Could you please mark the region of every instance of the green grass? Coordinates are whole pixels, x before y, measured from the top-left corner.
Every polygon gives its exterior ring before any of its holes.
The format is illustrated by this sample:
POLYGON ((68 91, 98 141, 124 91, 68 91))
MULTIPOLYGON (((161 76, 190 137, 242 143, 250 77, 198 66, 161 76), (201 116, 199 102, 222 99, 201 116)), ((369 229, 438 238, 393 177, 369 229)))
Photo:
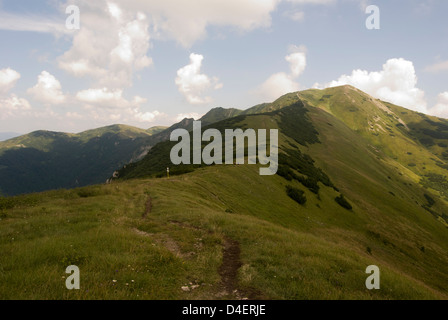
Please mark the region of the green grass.
MULTIPOLYGON (((334 200, 335 191, 326 186, 319 201, 312 192, 305 192, 310 199, 304 207, 287 197, 282 177, 259 177, 256 166, 214 166, 171 179, 136 180, 67 191, 55 191, 39 195, 40 202, 7 209, 7 218, 0 221, 0 299, 218 299, 220 278, 218 272, 222 259, 222 244, 225 236, 237 240, 241 246, 243 266, 239 270, 239 286, 254 288, 270 299, 395 299, 446 298, 447 290, 422 283, 428 282, 424 273, 411 274, 398 263, 402 258, 384 250, 377 240, 368 242, 372 248, 372 256, 365 252, 366 226, 356 229, 348 228, 346 224, 363 225, 349 212, 337 205, 334 200), (377 264, 382 270, 382 290, 368 291, 363 284, 366 278, 364 271, 369 264, 377 264), (81 273, 81 291, 70 291, 65 288, 65 268, 70 264, 79 265, 81 273), (146 218, 142 218, 148 193, 153 200, 153 210, 146 218), (184 293, 180 288, 190 283, 199 284, 199 289, 184 293), (336 216, 340 223, 329 224, 336 216), (318 209, 316 202, 327 210, 318 209)), ((433 256, 434 245, 425 241, 426 255, 433 256)), ((400 246, 400 238, 388 239, 400 246)), ((403 249, 405 254, 412 254, 414 249, 403 249)), ((440 286, 445 286, 446 280, 440 279, 440 286)), ((440 273, 447 267, 440 264, 440 273)))

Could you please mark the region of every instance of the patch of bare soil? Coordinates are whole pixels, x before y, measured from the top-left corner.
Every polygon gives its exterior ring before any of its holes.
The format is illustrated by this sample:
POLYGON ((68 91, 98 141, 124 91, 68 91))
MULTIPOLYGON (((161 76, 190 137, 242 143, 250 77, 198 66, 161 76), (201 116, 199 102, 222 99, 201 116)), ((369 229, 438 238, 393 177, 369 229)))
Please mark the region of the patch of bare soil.
POLYGON ((260 300, 264 298, 260 292, 252 288, 247 288, 241 289, 238 285, 238 271, 242 264, 240 257, 241 250, 238 242, 232 239, 226 237, 224 240, 223 249, 223 262, 219 269, 219 273, 221 277, 220 291, 217 295, 217 297, 237 300, 260 300))
POLYGON ((148 196, 148 198, 145 205, 145 211, 142 217, 145 218, 151 213, 152 209, 152 200, 151 196, 148 196))

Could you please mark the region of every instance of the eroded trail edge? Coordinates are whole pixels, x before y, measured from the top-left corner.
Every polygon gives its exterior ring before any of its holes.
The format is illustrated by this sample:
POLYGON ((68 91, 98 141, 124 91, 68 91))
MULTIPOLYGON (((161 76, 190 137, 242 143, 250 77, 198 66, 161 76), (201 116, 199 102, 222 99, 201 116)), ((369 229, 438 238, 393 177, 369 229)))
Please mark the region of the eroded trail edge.
POLYGON ((225 298, 238 299, 246 299, 255 300, 262 299, 260 292, 251 288, 241 289, 238 285, 238 270, 243 265, 240 258, 241 251, 239 242, 225 236, 223 246, 223 261, 218 271, 221 277, 221 292, 217 295, 225 298))
POLYGON ((221 285, 223 290, 224 288, 223 294, 228 295, 233 295, 238 292, 237 288, 238 284, 237 278, 239 269, 242 265, 240 258, 241 249, 238 242, 232 239, 226 237, 224 240, 223 249, 223 262, 219 269, 219 273, 221 277, 221 285))
POLYGON ((145 218, 151 213, 152 209, 152 200, 151 196, 148 196, 148 198, 145 204, 145 211, 142 217, 145 218))

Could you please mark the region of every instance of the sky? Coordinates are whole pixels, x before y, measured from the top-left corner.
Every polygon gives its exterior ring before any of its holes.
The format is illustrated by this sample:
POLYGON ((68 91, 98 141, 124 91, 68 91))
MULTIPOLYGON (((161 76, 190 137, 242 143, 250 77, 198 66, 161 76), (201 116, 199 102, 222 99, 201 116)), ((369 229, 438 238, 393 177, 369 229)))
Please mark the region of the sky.
POLYGON ((158 125, 170 125, 187 117, 197 119, 214 107, 246 109, 262 102, 271 102, 288 92, 350 84, 377 98, 428 114, 448 118, 448 0, 151 0, 99 0, 95 1, 23 0, 0 0, 0 132, 26 133, 37 130, 76 132, 118 123, 131 125, 146 129, 158 125))

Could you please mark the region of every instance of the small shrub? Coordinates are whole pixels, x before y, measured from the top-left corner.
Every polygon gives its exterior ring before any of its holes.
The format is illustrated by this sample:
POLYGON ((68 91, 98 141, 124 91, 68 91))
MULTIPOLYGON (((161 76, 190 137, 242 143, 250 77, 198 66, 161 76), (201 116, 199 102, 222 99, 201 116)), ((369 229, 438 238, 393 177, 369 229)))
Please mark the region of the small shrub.
POLYGON ((0 210, 9 209, 10 209, 14 208, 15 204, 14 199, 12 198, 8 198, 0 197, 0 210))
POLYGON ((335 200, 339 205, 348 210, 352 210, 352 206, 351 205, 345 198, 342 194, 341 195, 335 198, 335 200))
POLYGON ((298 189, 291 186, 286 186, 286 189, 287 195, 298 203, 302 205, 306 203, 307 200, 303 190, 298 189))
POLYGON ((8 216, 6 212, 7 211, 0 210, 0 220, 6 220, 4 219, 8 218, 8 216))
POLYGON ((79 197, 84 198, 94 197, 99 195, 99 194, 96 190, 90 189, 79 189, 77 193, 79 197))
POLYGON ((434 199, 432 197, 425 193, 424 196, 428 202, 428 206, 431 207, 436 203, 434 199))
POLYGON ((435 143, 433 139, 426 137, 422 138, 421 137, 420 142, 424 145, 430 147, 435 145, 435 143))
POLYGON ((277 172, 278 175, 284 178, 289 181, 291 181, 292 180, 291 171, 289 168, 283 165, 279 165, 277 172))

